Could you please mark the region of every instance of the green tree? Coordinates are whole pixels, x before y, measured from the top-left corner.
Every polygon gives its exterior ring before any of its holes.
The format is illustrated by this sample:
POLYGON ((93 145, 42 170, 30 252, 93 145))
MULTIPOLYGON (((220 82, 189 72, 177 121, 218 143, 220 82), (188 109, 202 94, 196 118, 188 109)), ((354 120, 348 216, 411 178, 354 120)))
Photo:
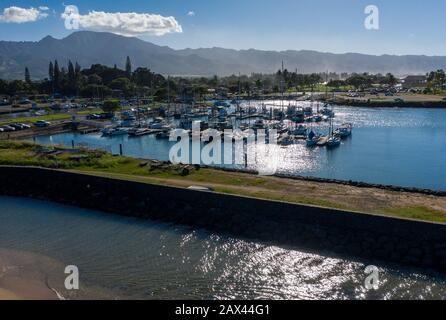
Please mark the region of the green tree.
POLYGON ((145 68, 138 68, 133 72, 133 76, 132 78, 135 84, 139 86, 151 86, 152 84, 153 79, 153 75, 151 71, 149 69, 145 68))
POLYGON ((446 74, 444 70, 442 69, 438 69, 440 70, 430 72, 427 79, 428 83, 428 88, 432 89, 435 93, 436 93, 444 87, 446 80, 446 74))
POLYGON ((386 84, 390 86, 392 86, 396 85, 398 81, 395 76, 391 73, 387 73, 385 77, 384 78, 381 83, 386 84))
POLYGON ((113 113, 120 109, 120 102, 117 100, 106 100, 103 105, 102 108, 103 111, 106 112, 113 112, 113 113))
POLYGON ((212 79, 209 81, 209 85, 215 88, 219 85, 219 79, 217 75, 214 75, 212 79))
POLYGON ((1 79, 0 80, 0 93, 2 94, 6 94, 8 90, 8 83, 5 81, 1 79))
POLYGON ((70 61, 69 60, 68 67, 68 91, 73 94, 74 93, 76 92, 76 74, 74 66, 72 62, 70 61))
POLYGON ((168 93, 166 88, 161 88, 157 90, 154 95, 155 100, 159 102, 166 101, 168 100, 168 93))
POLYGON ((341 80, 330 80, 327 85, 328 87, 337 88, 341 87, 345 85, 345 81, 341 80))
POLYGON ((81 72, 81 67, 78 63, 77 61, 75 64, 75 72, 76 78, 79 77, 79 76, 81 72))
POLYGON ((52 83, 54 80, 54 67, 52 62, 49 63, 49 68, 48 73, 49 79, 52 83))
POLYGON ((129 91, 131 87, 131 83, 129 79, 127 78, 117 78, 110 83, 110 88, 117 90, 121 90, 125 92, 127 92, 129 91))
POLYGON ((102 83, 102 79, 99 75, 95 74, 93 74, 88 76, 88 84, 97 85, 103 84, 102 83))
POLYGON ((57 60, 55 60, 54 67, 54 74, 53 78, 54 86, 55 90, 59 90, 60 88, 61 72, 59 68, 59 65, 57 60))
POLYGON ((369 86, 372 84, 372 80, 371 79, 368 75, 362 74, 363 75, 355 74, 347 79, 346 82, 348 85, 352 85, 353 86, 357 89, 364 88, 369 86))
POLYGON ((129 56, 127 56, 125 70, 127 74, 128 77, 130 77, 132 73, 132 66, 131 61, 129 56))
POLYGON ((25 79, 26 83, 31 84, 31 77, 30 72, 28 68, 29 67, 25 67, 25 79))

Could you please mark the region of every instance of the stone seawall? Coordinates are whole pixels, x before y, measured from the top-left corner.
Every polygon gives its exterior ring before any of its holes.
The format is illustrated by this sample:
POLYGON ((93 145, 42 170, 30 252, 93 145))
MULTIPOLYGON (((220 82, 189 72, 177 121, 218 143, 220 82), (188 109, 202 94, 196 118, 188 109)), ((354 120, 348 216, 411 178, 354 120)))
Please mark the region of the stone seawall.
POLYGON ((146 218, 186 225, 248 238, 295 246, 310 250, 323 251, 354 257, 391 262, 446 272, 446 225, 407 220, 315 207, 226 195, 98 177, 40 168, 0 167, 0 194, 12 196, 28 197, 133 217, 146 218))

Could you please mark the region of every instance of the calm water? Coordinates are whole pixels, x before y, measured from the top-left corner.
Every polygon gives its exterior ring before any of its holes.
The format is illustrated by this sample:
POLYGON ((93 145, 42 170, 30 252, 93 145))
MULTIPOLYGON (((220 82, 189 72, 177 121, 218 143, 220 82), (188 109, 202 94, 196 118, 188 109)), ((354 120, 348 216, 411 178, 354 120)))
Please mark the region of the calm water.
MULTIPOLYGON (((351 121, 355 127, 353 136, 343 141, 342 146, 334 150, 324 148, 308 149, 303 142, 296 145, 280 148, 275 154, 275 161, 279 172, 298 175, 386 184, 442 190, 446 190, 446 110, 414 109, 380 109, 336 107, 335 125, 351 121)), ((38 143, 50 143, 70 145, 73 139, 76 144, 84 144, 94 147, 101 147, 115 153, 119 153, 119 144, 123 144, 124 155, 149 159, 168 160, 168 152, 173 143, 157 140, 153 135, 137 138, 120 137, 106 138, 99 134, 83 135, 69 133, 60 135, 36 138, 38 143)), ((328 123, 314 128, 322 133, 328 133, 328 123)))
MULTIPOLYGON (((439 299, 446 297, 446 279, 423 275, 412 270, 396 270, 390 267, 377 264, 380 271, 380 290, 368 293, 363 287, 365 277, 364 270, 366 265, 373 262, 361 263, 297 250, 248 241, 186 228, 105 214, 50 203, 18 198, 0 197, 0 250, 23 251, 48 257, 62 265, 77 265, 80 271, 81 290, 78 296, 117 298, 156 299, 227 299, 231 298, 304 299, 439 299)), ((58 286, 60 275, 53 274, 57 268, 46 267, 42 264, 34 266, 43 270, 53 286, 58 286)))

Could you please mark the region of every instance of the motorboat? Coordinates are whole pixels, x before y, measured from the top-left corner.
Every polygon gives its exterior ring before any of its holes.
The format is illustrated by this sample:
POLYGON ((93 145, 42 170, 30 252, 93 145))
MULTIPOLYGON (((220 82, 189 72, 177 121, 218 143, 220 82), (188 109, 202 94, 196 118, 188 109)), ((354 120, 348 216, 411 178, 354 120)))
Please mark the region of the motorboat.
POLYGON ((332 148, 340 146, 341 142, 341 140, 338 136, 334 135, 327 140, 327 144, 325 145, 329 148, 332 148))
POLYGON ((293 145, 295 142, 294 136, 286 133, 286 134, 281 135, 277 142, 278 144, 282 146, 286 146, 293 145))
POLYGON ((115 128, 106 128, 101 131, 104 136, 117 136, 124 135, 128 134, 128 129, 122 128, 123 127, 119 127, 115 128))
POLYGON ((342 125, 337 129, 335 130, 335 134, 342 138, 345 138, 351 135, 352 133, 353 125, 350 123, 346 123, 342 125))
POLYGON ((151 131, 150 129, 146 128, 133 128, 129 130, 128 131, 129 136, 136 137, 146 135, 150 133, 151 131))
POLYGON ((290 133, 297 136, 306 136, 307 134, 308 129, 304 126, 303 125, 299 125, 299 126, 295 128, 290 130, 290 133))

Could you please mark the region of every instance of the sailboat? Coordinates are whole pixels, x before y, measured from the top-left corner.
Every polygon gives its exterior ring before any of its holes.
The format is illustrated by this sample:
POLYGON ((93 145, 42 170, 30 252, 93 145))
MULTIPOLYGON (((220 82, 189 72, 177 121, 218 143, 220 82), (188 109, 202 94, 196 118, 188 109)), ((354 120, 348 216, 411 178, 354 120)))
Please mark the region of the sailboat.
POLYGON ((334 133, 333 128, 333 118, 330 118, 330 126, 329 137, 327 141, 327 148, 332 148, 340 146, 341 142, 341 140, 339 136, 334 133))
POLYGON ((315 131, 311 130, 307 137, 306 142, 307 147, 313 147, 317 146, 318 142, 319 142, 320 136, 313 132, 315 131))

